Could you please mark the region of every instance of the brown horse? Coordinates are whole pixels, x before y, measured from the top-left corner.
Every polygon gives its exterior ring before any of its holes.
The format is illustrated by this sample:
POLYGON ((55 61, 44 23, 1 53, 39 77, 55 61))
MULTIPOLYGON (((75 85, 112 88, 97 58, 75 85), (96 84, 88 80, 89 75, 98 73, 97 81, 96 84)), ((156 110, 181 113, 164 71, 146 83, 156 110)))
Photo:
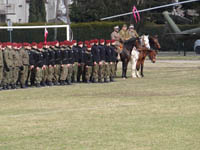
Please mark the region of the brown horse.
POLYGON ((148 50, 148 48, 144 47, 141 46, 140 39, 138 38, 133 38, 129 39, 130 40, 124 42, 123 49, 120 55, 120 56, 122 63, 122 78, 127 78, 127 74, 126 76, 127 72, 128 64, 131 59, 131 53, 134 47, 139 50, 142 51, 148 50))
MULTIPOLYGON (((158 49, 159 51, 161 47, 159 43, 158 38, 157 36, 150 36, 149 39, 149 41, 151 49, 149 50, 140 51, 139 58, 137 62, 136 67, 137 72, 139 72, 140 68, 141 70, 141 76, 144 77, 144 72, 143 74, 144 66, 144 62, 147 56, 149 56, 149 58, 153 64, 154 63, 156 62, 156 57, 158 53, 158 49)), ((139 77, 138 73, 137 74, 139 77)))

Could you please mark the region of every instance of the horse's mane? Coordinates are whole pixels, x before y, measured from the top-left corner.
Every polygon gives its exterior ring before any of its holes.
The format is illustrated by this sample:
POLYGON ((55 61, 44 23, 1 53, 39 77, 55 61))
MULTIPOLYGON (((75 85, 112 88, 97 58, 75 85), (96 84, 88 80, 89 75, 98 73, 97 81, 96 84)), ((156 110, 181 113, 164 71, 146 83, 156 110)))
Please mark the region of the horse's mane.
POLYGON ((127 50, 131 51, 133 48, 135 44, 136 40, 138 40, 138 38, 134 38, 134 37, 124 42, 124 48, 127 50))

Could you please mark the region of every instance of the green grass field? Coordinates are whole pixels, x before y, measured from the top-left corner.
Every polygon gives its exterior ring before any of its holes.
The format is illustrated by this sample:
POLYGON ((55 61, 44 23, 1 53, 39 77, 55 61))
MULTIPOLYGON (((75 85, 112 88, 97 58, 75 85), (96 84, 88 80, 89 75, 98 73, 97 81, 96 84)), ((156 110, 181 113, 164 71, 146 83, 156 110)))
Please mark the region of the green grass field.
POLYGON ((0 91, 0 150, 200 150, 200 61, 194 61, 188 62, 180 61, 168 61, 154 64, 147 62, 145 65, 145 78, 141 79, 130 79, 124 80, 118 77, 117 82, 106 84, 77 84, 72 86, 32 89, 9 91, 0 91))

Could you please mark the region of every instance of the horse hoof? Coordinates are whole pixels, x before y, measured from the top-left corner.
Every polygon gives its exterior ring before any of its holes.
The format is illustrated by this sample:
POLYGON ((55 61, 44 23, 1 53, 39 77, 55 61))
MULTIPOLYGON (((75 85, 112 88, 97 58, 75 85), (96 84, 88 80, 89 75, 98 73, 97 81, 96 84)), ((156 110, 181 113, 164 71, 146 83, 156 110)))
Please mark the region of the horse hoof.
POLYGON ((127 80, 125 79, 127 78, 123 77, 124 80, 127 80))

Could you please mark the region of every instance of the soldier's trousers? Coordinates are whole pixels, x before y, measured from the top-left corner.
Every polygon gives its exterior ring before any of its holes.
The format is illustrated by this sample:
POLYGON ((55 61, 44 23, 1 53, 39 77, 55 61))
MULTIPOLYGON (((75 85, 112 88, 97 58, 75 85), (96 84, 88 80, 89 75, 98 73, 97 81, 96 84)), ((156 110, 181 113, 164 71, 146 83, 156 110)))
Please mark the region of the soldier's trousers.
POLYGON ((80 64, 78 67, 78 73, 77 78, 78 82, 86 80, 83 78, 85 78, 84 71, 84 64, 80 64), (81 80, 81 78, 82 78, 82 79, 81 80))
POLYGON ((42 68, 38 67, 36 68, 35 69, 35 82, 36 84, 40 84, 42 80, 43 72, 42 68))
POLYGON ((0 86, 2 86, 3 74, 3 66, 0 66, 0 86))
POLYGON ((98 78, 99 66, 99 64, 97 64, 93 66, 93 72, 92 70, 93 74, 92 73, 93 80, 96 80, 97 82, 98 78))
POLYGON ((73 65, 71 64, 66 68, 68 68, 67 73, 67 81, 70 82, 71 82, 73 70, 73 65))
POLYGON ((54 67, 53 66, 49 66, 48 69, 48 73, 47 80, 48 82, 52 82, 54 77, 54 67))
POLYGON ((42 77, 42 82, 45 83, 46 83, 48 75, 48 67, 45 69, 43 69, 42 74, 43 72, 42 77))
POLYGON ((67 78, 68 72, 68 68, 66 64, 62 66, 60 72, 60 79, 61 81, 65 81, 67 78))
POLYGON ((56 65, 54 68, 54 82, 59 82, 60 78, 61 69, 61 65, 56 65))
POLYGON ((86 66, 85 69, 85 80, 88 82, 89 81, 92 74, 92 66, 86 66))
POLYGON ((99 66, 99 81, 102 81, 103 79, 107 79, 109 72, 109 64, 105 62, 101 62, 103 63, 99 66))
POLYGON ((72 77, 72 81, 75 82, 77 81, 78 67, 78 62, 75 62, 73 66, 72 77))
POLYGON ((25 85, 26 81, 28 77, 28 67, 29 69, 28 65, 24 65, 23 68, 24 66, 23 70, 20 71, 20 78, 19 78, 21 85, 25 85))
POLYGON ((2 85, 5 86, 11 83, 12 73, 11 68, 8 68, 11 70, 7 71, 4 69, 3 74, 3 76, 2 85))
POLYGON ((33 68, 32 70, 29 66, 28 72, 27 83, 29 85, 33 85, 35 81, 35 69, 33 68))
POLYGON ((11 84, 14 84, 12 85, 16 84, 19 77, 19 67, 14 67, 12 72, 11 79, 11 84))
POLYGON ((115 77, 115 66, 116 66, 115 62, 112 62, 112 64, 110 64, 110 76, 111 78, 115 77))

